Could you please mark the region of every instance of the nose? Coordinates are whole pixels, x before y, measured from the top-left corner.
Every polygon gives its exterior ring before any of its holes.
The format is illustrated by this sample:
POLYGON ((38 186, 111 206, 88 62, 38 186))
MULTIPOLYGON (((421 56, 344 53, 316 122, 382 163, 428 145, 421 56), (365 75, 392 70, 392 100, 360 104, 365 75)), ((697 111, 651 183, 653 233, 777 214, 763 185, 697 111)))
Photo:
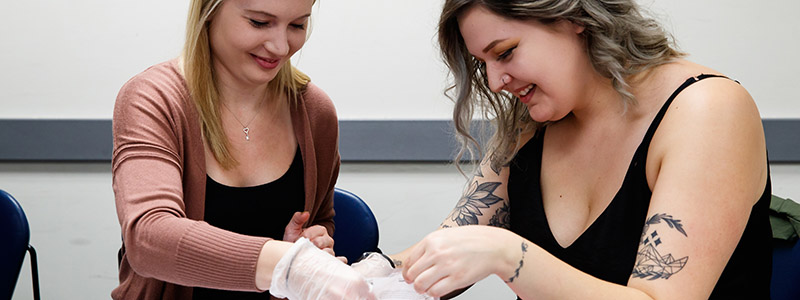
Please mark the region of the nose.
POLYGON ((492 92, 499 93, 510 81, 510 76, 507 75, 491 62, 486 62, 486 74, 489 87, 492 92))
POLYGON ((266 50, 272 54, 278 56, 282 57, 286 56, 289 52, 289 42, 287 33, 283 30, 276 30, 271 32, 269 38, 267 38, 263 45, 266 50))

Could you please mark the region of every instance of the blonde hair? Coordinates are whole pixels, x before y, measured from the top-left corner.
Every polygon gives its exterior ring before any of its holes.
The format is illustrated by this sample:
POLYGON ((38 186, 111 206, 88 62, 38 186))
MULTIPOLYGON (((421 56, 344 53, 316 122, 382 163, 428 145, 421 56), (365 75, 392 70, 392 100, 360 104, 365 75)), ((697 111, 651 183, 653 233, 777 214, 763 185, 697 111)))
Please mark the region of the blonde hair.
POLYGON ((481 155, 480 143, 470 133, 470 124, 476 110, 486 118, 491 119, 494 132, 487 146, 493 168, 498 169, 500 165, 508 163, 513 157, 520 133, 525 130, 534 130, 543 125, 531 119, 526 106, 508 94, 492 92, 488 85, 485 66, 468 52, 458 25, 458 17, 471 7, 480 6, 493 13, 508 19, 524 21, 536 20, 546 25, 563 19, 584 26, 582 34, 586 43, 586 50, 595 71, 609 79, 625 104, 635 104, 634 96, 628 91, 629 86, 626 80, 631 76, 656 66, 671 62, 685 54, 677 50, 671 37, 655 20, 644 16, 634 0, 446 0, 440 17, 438 34, 442 57, 450 69, 454 82, 445 92, 455 103, 453 116, 455 129, 462 147, 456 156, 456 163, 468 152, 474 159, 476 150, 481 155))
MULTIPOLYGON (((238 163, 229 151, 230 145, 224 133, 221 122, 219 101, 220 97, 216 82, 216 77, 213 69, 208 28, 209 21, 223 0, 191 0, 186 27, 186 38, 182 54, 182 68, 189 92, 197 108, 200 119, 202 133, 212 153, 221 166, 226 169, 236 166, 238 163)), ((309 77, 295 68, 287 61, 281 68, 274 79, 268 83, 267 96, 277 98, 284 94, 290 104, 298 101, 305 88, 310 81, 309 77)))

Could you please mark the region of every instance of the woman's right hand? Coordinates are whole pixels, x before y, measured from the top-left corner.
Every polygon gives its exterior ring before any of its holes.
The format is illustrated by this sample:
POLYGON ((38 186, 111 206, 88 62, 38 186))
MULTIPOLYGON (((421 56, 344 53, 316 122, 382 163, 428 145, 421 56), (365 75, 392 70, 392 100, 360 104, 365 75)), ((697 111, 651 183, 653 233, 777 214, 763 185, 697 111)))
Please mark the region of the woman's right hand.
POLYGON ((281 258, 273 270, 271 283, 269 289, 271 294, 277 297, 293 299, 364 299, 371 300, 376 299, 364 277, 342 262, 329 254, 319 249, 306 238, 300 238, 281 258))
POLYGON ((410 249, 404 262, 403 275, 407 282, 413 284, 416 291, 421 294, 428 294, 435 297, 441 297, 455 290, 466 287, 494 273, 507 282, 514 275, 515 269, 520 265, 520 244, 521 238, 512 232, 505 229, 491 226, 470 225, 443 229, 432 232, 410 249))
POLYGON ((306 211, 307 212, 295 212, 285 228, 283 241, 292 242, 292 243, 303 237, 307 238, 316 246, 331 255, 335 255, 333 250, 334 240, 328 233, 326 228, 320 225, 314 225, 307 228, 303 227, 310 217, 310 213, 306 211))

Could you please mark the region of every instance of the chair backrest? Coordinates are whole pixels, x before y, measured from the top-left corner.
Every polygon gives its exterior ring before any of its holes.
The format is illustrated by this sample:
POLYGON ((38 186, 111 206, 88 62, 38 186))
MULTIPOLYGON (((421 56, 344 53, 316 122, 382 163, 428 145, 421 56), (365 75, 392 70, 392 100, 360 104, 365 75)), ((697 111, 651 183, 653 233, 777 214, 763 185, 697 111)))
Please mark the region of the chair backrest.
POLYGON ((778 239, 773 239, 773 269, 771 281, 771 299, 776 300, 795 300, 800 299, 800 240, 790 242, 778 239))
POLYGON ((29 243, 30 235, 29 225, 24 212, 18 202, 11 195, 0 189, 0 232, 0 242, 3 246, 0 249, 0 299, 10 299, 14 291, 29 243))
POLYGON ((346 256, 349 264, 355 261, 365 252, 378 251, 379 234, 378 225, 375 217, 371 210, 363 200, 351 192, 336 187, 334 195, 335 225, 335 231, 333 236, 334 242, 334 251, 337 256, 346 256))

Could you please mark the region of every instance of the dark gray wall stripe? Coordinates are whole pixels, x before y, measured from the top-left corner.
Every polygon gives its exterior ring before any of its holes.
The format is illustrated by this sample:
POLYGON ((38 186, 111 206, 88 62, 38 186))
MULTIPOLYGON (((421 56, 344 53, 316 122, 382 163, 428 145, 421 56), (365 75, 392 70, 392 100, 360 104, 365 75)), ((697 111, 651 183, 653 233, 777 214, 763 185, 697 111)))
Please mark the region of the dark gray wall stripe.
POLYGON ((765 119, 763 122, 769 158, 771 163, 800 163, 800 119, 765 119))
POLYGON ((5 161, 110 161, 112 149, 111 120, 0 120, 0 160, 5 161))
MULTIPOLYGON (((449 161, 457 147, 451 135, 452 130, 448 121, 411 120, 407 121, 346 121, 340 121, 340 152, 344 162, 442 162, 449 161)), ((0 161, 12 162, 31 161, 110 161, 112 147, 111 120, 22 120, 6 119, 0 121, 0 161)), ((764 126, 771 163, 800 163, 800 119, 765 119, 764 126)))

